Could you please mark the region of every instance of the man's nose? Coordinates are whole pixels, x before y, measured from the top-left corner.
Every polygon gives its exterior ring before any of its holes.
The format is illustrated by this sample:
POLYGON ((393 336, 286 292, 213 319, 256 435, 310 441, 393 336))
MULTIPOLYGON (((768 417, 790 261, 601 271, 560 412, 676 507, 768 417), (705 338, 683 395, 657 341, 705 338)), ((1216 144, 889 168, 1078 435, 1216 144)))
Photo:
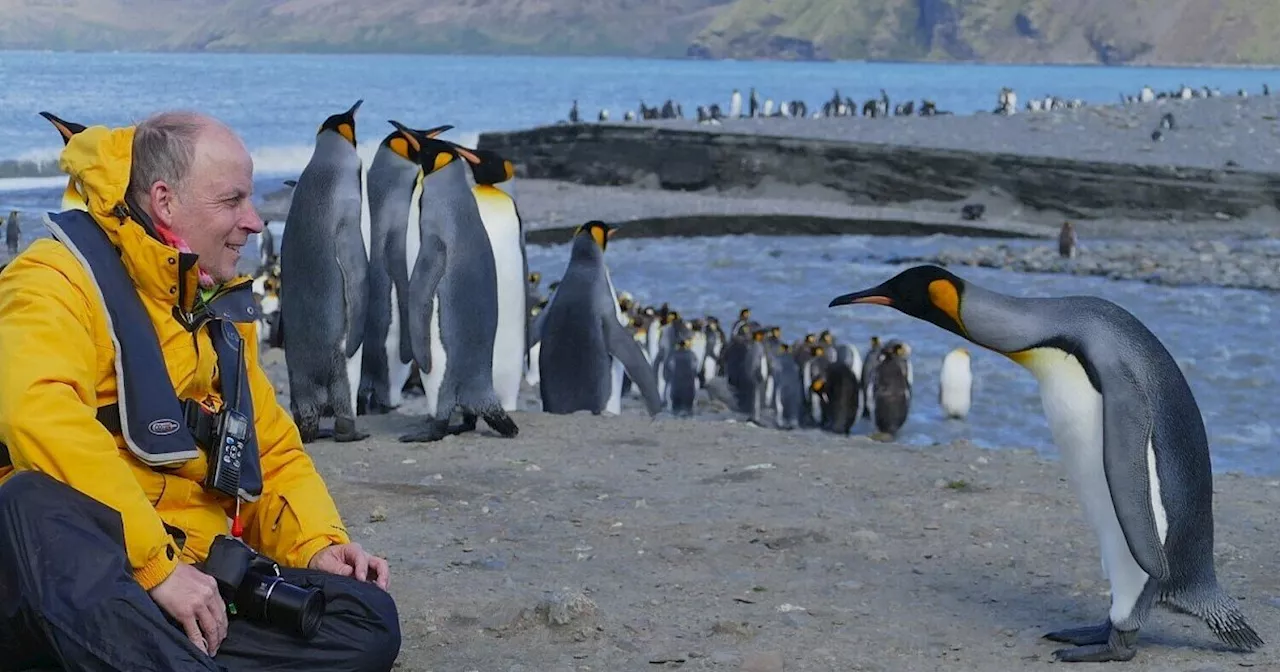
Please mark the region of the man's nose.
POLYGON ((257 212, 256 209, 251 208, 249 212, 241 223, 241 227, 253 233, 260 233, 265 227, 264 221, 257 212))

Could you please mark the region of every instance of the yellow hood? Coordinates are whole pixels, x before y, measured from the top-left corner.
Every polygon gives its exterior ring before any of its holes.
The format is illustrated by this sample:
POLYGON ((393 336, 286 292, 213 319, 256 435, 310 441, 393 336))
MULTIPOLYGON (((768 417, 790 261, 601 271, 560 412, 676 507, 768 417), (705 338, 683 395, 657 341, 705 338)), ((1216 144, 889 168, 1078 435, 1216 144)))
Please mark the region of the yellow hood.
POLYGON ((180 252, 153 236, 127 213, 124 199, 130 178, 134 126, 111 129, 104 126, 92 126, 74 135, 69 139, 60 156, 59 168, 69 175, 71 184, 83 198, 88 211, 120 252, 127 269, 140 291, 152 296, 164 298, 188 311, 197 295, 199 276, 194 263, 179 264, 180 252))

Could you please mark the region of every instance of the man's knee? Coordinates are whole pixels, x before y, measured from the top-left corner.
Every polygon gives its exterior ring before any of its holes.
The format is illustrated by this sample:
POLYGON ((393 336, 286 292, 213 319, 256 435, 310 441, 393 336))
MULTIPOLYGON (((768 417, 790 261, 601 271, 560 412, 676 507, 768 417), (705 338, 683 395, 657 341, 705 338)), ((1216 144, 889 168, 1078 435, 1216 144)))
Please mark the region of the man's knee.
POLYGON ((350 579, 343 579, 327 591, 329 604, 324 618, 341 618, 345 623, 335 625, 343 630, 341 637, 351 648, 354 668, 363 672, 385 672, 391 669, 399 653, 401 645, 401 632, 397 607, 391 595, 374 584, 350 579))
POLYGON ((47 509, 49 505, 65 499, 70 492, 75 492, 69 486, 41 472, 26 470, 16 472, 0 486, 0 510, 9 511, 24 509, 38 510, 47 509))

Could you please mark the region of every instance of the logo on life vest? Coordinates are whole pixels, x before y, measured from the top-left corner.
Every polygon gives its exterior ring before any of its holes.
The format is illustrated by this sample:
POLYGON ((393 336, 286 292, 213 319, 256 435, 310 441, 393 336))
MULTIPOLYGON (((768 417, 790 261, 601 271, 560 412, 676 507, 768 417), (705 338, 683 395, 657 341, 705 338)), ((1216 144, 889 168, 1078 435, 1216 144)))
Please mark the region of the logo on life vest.
POLYGON ((158 419, 149 424, 148 429, 153 435, 160 436, 165 436, 175 433, 180 427, 179 423, 171 419, 158 419))

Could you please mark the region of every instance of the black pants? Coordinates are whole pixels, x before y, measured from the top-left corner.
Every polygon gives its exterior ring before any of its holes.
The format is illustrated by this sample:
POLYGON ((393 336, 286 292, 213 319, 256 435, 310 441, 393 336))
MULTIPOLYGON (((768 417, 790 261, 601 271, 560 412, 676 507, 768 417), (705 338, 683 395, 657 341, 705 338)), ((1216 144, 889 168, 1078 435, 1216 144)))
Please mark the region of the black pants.
POLYGON ((214 659, 200 652, 131 576, 124 547, 122 523, 118 512, 44 474, 22 471, 0 486, 0 671, 42 668, 94 671, 168 671, 281 670, 383 672, 391 669, 401 647, 397 609, 390 595, 374 584, 312 570, 282 569, 283 578, 298 585, 321 588, 328 602, 318 633, 312 640, 303 640, 243 618, 230 617, 228 634, 214 659))

